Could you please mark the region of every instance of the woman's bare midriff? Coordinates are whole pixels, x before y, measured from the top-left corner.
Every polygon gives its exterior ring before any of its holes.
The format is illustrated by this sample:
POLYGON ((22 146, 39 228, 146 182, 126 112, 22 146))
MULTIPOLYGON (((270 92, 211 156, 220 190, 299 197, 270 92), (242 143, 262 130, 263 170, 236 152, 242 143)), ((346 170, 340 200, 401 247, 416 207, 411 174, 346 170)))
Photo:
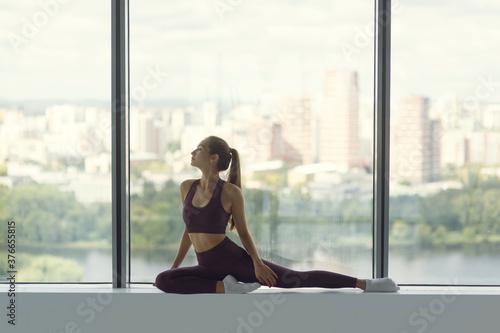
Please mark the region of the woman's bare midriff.
POLYGON ((195 252, 201 253, 202 252, 207 251, 219 244, 226 236, 226 234, 221 234, 199 233, 188 233, 189 236, 194 248, 195 252))

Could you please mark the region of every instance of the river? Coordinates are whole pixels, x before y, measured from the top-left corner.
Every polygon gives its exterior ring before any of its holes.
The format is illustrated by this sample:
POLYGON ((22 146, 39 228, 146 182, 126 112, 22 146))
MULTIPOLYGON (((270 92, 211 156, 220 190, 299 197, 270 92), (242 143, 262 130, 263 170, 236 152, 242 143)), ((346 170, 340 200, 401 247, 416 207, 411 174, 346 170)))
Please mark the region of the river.
MULTIPOLYGON (((391 252, 389 262, 389 275, 400 284, 463 284, 486 285, 499 284, 500 268, 500 256, 491 254, 480 254, 468 255, 456 250, 449 251, 413 253, 410 255, 404 251, 391 252)), ((261 257, 293 269, 300 270, 319 269, 333 271, 362 278, 371 277, 371 249, 361 249, 357 247, 352 249, 346 248, 341 250, 338 255, 329 256, 316 254, 311 258, 314 262, 305 260, 301 261, 288 260, 280 255, 272 259, 267 256, 265 251, 261 251, 261 257)), ((84 270, 83 282, 110 282, 112 257, 110 250, 96 249, 57 249, 47 253, 73 260, 84 270)), ((132 251, 131 266, 131 282, 152 282, 156 276, 160 272, 170 268, 176 254, 176 250, 154 251, 150 250, 136 251, 132 251)), ((197 264, 194 251, 191 247, 181 267, 197 264)), ((41 249, 37 250, 32 249, 26 253, 34 255, 41 253, 41 249)), ((23 261, 21 254, 18 260, 23 261)))

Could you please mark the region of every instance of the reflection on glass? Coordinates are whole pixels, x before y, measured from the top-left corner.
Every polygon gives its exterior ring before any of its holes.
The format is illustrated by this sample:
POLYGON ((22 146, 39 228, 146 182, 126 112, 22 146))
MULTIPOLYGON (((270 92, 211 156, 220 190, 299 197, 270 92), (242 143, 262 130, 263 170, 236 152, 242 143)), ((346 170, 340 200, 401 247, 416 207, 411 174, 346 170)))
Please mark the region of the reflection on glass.
POLYGON ((2 75, 0 83, 0 214, 2 221, 0 236, 0 276, 3 282, 8 270, 16 271, 16 282, 111 282, 111 245, 110 102, 109 98, 110 4, 97 1, 63 3, 55 2, 24 1, 3 6, 0 19, 3 23, 2 40, 7 41, 0 46, 2 57, 2 75), (7 221, 14 221, 16 228, 15 263, 11 266, 6 264, 7 221))
POLYGON ((500 8, 491 2, 482 1, 478 3, 453 6, 443 1, 428 1, 427 5, 407 3, 393 18, 392 66, 390 222, 390 254, 389 275, 401 283, 462 284, 497 284, 500 248, 500 232, 498 200, 500 192, 499 170, 500 154, 500 109, 498 102, 500 96, 496 79, 499 75, 491 45, 496 45, 497 36, 492 32, 500 27, 492 13, 498 12, 500 8), (460 14, 460 22, 448 14, 450 10, 460 14), (420 24, 423 15, 426 19, 425 27, 420 24), (432 5, 432 12, 426 9, 432 5))
MULTIPOLYGON (((130 3, 131 26, 131 120, 130 133, 132 282, 151 282, 158 273, 171 267, 184 229, 179 183, 188 178, 200 178, 199 170, 190 166, 190 153, 206 136, 215 135, 223 138, 241 153, 244 191, 248 226, 262 258, 299 270, 324 269, 355 276, 370 277, 372 269, 372 208, 373 50, 370 43, 373 39, 373 3, 358 0, 353 3, 325 1, 314 4, 288 2, 236 5, 231 12, 203 4, 196 7, 185 3, 144 5, 136 0, 130 3)), ((196 265, 196 259, 192 246, 182 265, 196 265)), ((227 235, 241 245, 236 231, 227 235)))

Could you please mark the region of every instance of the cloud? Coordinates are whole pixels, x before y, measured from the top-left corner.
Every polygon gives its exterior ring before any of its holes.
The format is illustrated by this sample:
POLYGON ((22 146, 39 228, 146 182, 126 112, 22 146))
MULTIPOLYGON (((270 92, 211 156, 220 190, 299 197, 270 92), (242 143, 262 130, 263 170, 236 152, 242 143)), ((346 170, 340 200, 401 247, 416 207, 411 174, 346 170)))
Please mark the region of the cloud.
MULTIPOLYGON (((339 47, 344 43, 353 43, 357 33, 364 31, 373 23, 373 2, 360 0, 352 1, 241 1, 221 19, 214 7, 215 1, 182 1, 170 2, 152 0, 147 3, 136 1, 130 2, 131 85, 140 84, 149 67, 159 66, 171 74, 148 98, 187 97, 203 90, 200 86, 218 81, 236 85, 244 98, 252 98, 271 85, 277 90, 294 92, 306 85, 310 89, 321 89, 323 71, 328 68, 339 67, 359 71, 361 92, 368 95, 372 94, 373 76, 373 36, 348 62, 339 47), (220 59, 199 63, 201 54, 207 55, 207 59, 220 59), (309 81, 305 84, 298 82, 305 76, 309 81)), ((2 79, 0 86, 0 99, 15 98, 83 98, 110 99, 111 47, 110 3, 99 0, 74 0, 61 7, 58 13, 16 54, 7 36, 12 32, 21 33, 23 19, 29 19, 41 9, 38 2, 20 1, 2 5, 0 13, 0 43, 2 79)), ((479 77, 491 74, 500 79, 500 74, 496 68, 496 52, 491 49, 500 44, 497 19, 500 6, 495 0, 485 0, 472 3, 465 0, 451 2, 437 1, 424 4, 414 0, 399 0, 399 13, 393 16, 392 39, 392 81, 394 94, 415 93, 430 96, 436 96, 447 90, 467 95, 474 87, 479 77)))
MULTIPOLYGON (((498 57, 492 49, 493 45, 500 45, 500 38, 496 32, 500 26, 496 17, 500 9, 500 5, 496 4, 496 11, 490 10, 493 3, 486 1, 472 3, 462 2, 451 5, 434 1, 430 7, 424 6, 418 2, 413 1, 393 18, 391 47, 392 53, 391 83, 394 94, 400 96, 413 93, 434 97, 438 97, 448 91, 452 91, 464 97, 473 94, 473 90, 481 77, 493 74, 500 80, 500 74, 495 65, 498 57)), ((500 97, 498 93, 491 96, 492 100, 500 97)))

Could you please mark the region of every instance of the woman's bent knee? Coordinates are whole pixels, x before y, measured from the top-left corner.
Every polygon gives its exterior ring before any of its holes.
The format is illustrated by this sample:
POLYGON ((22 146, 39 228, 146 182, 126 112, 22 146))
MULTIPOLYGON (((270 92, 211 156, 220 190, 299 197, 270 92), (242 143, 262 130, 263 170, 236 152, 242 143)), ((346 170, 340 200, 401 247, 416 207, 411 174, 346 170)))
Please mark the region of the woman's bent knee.
POLYGON ((158 274, 155 280, 157 288, 165 292, 168 292, 168 287, 170 279, 170 273, 169 271, 165 271, 159 274, 158 274))

